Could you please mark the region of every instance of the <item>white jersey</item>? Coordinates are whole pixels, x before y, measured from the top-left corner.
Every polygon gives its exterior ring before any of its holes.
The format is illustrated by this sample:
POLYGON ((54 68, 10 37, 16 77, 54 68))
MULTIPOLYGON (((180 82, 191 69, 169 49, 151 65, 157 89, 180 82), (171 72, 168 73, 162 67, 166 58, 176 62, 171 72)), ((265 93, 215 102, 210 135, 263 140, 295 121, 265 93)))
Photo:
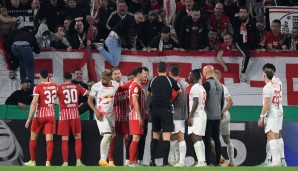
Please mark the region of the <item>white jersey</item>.
POLYGON ((280 89, 280 93, 279 106, 280 115, 283 115, 283 111, 282 100, 282 83, 280 79, 278 77, 274 76, 273 75, 272 81, 273 83, 278 85, 280 89))
POLYGON ((205 114, 204 106, 205 108, 206 92, 203 86, 202 86, 198 83, 197 83, 193 85, 190 91, 189 98, 189 108, 191 112, 193 104, 194 103, 193 98, 198 97, 198 99, 199 103, 197 108, 194 114, 194 118, 195 116, 199 116, 203 114, 204 112, 205 114))
POLYGON ((266 97, 270 97, 269 106, 267 113, 267 116, 270 117, 278 117, 279 115, 279 106, 280 94, 280 90, 279 85, 271 81, 264 86, 263 91, 263 106, 266 97))
POLYGON ((224 100, 225 98, 224 105, 224 109, 226 107, 227 103, 226 99, 231 96, 230 95, 230 94, 226 86, 222 84, 224 92, 224 100))
POLYGON ((113 114, 114 98, 115 94, 119 87, 119 83, 115 81, 111 81, 111 85, 109 86, 104 86, 101 81, 92 86, 90 94, 91 96, 95 97, 96 105, 97 110, 104 115, 106 114, 109 115, 113 114))

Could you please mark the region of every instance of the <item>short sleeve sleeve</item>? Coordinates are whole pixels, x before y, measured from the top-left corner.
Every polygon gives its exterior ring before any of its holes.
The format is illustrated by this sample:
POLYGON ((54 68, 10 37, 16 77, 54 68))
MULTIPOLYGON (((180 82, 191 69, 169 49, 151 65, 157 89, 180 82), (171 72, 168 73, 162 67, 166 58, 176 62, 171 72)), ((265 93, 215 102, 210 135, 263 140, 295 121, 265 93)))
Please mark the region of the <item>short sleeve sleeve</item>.
POLYGON ((263 97, 265 98, 266 97, 270 97, 270 91, 269 86, 265 86, 263 89, 263 97))
POLYGON ((97 95, 96 86, 96 84, 94 84, 91 89, 90 95, 94 97, 98 96, 97 95))

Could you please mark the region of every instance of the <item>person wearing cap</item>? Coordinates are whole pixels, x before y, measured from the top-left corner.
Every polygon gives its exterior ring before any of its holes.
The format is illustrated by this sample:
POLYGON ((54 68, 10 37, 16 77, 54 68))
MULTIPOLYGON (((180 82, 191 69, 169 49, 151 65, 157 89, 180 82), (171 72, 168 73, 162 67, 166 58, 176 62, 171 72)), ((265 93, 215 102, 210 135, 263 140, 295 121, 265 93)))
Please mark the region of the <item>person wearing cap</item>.
POLYGON ((144 45, 142 41, 139 39, 138 38, 137 32, 134 30, 132 30, 129 37, 130 39, 129 43, 121 48, 125 49, 123 50, 128 50, 132 52, 132 54, 136 54, 138 50, 139 51, 147 51, 147 49, 144 45))
POLYGON ((32 83, 29 88, 33 90, 34 84, 34 57, 32 51, 32 50, 37 54, 41 53, 40 52, 40 48, 39 47, 36 39, 34 33, 32 33, 32 29, 30 29, 26 27, 26 28, 21 29, 15 33, 12 37, 12 41, 11 50, 12 54, 18 58, 19 60, 20 74, 21 80, 25 80, 28 76, 28 78, 32 83), (28 70, 28 75, 26 74, 26 70, 28 70))
POLYGON ((30 105, 33 98, 32 94, 32 90, 30 90, 30 83, 31 81, 27 79, 25 79, 21 81, 21 89, 19 90, 14 91, 7 99, 5 102, 6 105, 18 105, 21 109, 25 110, 26 109, 26 105, 30 105))
POLYGON ((166 26, 164 27, 163 27, 161 31, 161 35, 154 37, 149 46, 149 50, 152 51, 156 51, 173 50, 178 50, 178 44, 172 37, 171 39, 170 32, 170 27, 166 26))

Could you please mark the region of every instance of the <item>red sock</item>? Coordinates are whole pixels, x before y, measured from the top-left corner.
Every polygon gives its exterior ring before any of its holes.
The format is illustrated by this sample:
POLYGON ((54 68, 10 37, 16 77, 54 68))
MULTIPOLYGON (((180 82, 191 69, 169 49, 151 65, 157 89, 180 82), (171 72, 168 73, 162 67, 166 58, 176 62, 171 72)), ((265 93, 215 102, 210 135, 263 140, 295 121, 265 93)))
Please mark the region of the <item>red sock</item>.
POLYGON ((81 160, 82 147, 82 143, 81 138, 77 138, 75 141, 75 151, 77 160, 81 160))
POLYGON ((53 145, 54 147, 53 142, 54 141, 50 140, 46 142, 47 144, 46 148, 47 156, 47 160, 45 161, 51 161, 53 150, 53 145))
POLYGON ((69 154, 68 140, 62 140, 62 152, 63 162, 68 162, 68 152, 69 154))
POLYGON ((112 137, 110 144, 109 152, 108 155, 108 159, 109 161, 113 161, 113 155, 114 149, 115 137, 112 137))
POLYGON ((129 162, 130 164, 134 164, 138 161, 136 160, 137 156, 138 144, 140 142, 135 141, 132 141, 130 146, 129 153, 130 151, 129 158, 129 162))
POLYGON ((30 139, 29 147, 31 159, 31 161, 35 161, 36 151, 36 140, 32 139, 30 139))

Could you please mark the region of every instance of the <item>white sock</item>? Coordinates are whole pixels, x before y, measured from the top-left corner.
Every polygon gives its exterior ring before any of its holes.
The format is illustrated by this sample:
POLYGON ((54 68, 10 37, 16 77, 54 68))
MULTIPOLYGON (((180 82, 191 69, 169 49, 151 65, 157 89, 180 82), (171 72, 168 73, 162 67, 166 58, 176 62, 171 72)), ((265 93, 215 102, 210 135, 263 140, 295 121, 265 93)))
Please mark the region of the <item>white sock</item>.
POLYGON ((266 148, 266 158, 264 163, 267 163, 268 165, 269 161, 271 161, 272 154, 271 153, 269 141, 267 141, 266 148))
POLYGON ((202 144, 202 141, 197 141, 194 145, 194 149, 199 163, 202 162, 206 161, 202 159, 206 158, 205 157, 205 154, 203 154, 204 152, 203 148, 204 144, 202 144))
POLYGON ((175 161, 175 157, 176 145, 177 141, 175 139, 174 141, 170 141, 170 148, 169 155, 168 159, 169 163, 174 163, 175 161))
POLYGON ((111 134, 104 134, 102 139, 101 141, 100 148, 101 156, 101 160, 107 160, 107 157, 109 149, 110 142, 111 136, 111 134))
POLYGON ((186 152, 187 150, 186 143, 183 139, 183 141, 179 142, 179 155, 180 159, 179 157, 179 163, 184 164, 185 162, 186 152))
POLYGON ((279 147, 280 149, 278 141, 275 139, 269 141, 270 146, 270 150, 272 154, 272 163, 280 163, 280 152, 279 147))
POLYGON ((285 160, 284 147, 284 143, 283 138, 282 138, 278 139, 278 140, 280 148, 281 161, 284 162, 285 160))
POLYGON ((227 143, 227 151, 230 161, 230 163, 234 163, 234 148, 232 143, 231 141, 228 145, 227 143))
POLYGON ((205 156, 205 146, 203 141, 199 141, 201 142, 201 150, 202 158, 201 156, 202 160, 203 161, 205 162, 206 161, 205 156))

